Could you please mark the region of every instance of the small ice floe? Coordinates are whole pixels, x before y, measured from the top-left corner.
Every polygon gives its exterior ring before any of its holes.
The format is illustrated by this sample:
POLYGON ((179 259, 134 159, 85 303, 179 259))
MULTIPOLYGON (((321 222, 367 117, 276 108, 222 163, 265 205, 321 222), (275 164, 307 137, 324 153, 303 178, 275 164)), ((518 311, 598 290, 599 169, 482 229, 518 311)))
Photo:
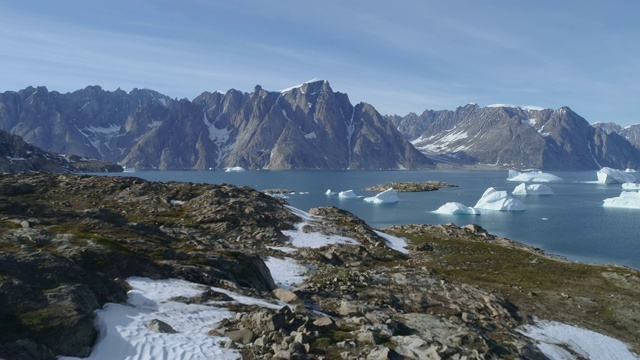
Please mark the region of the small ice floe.
POLYGON ((626 344, 616 339, 582 328, 562 323, 551 321, 542 321, 538 320, 532 325, 526 325, 519 329, 520 333, 536 341, 538 349, 550 359, 563 360, 572 360, 577 358, 565 349, 569 349, 576 354, 585 359, 631 360, 640 360, 640 357, 632 353, 626 344))
POLYGON ((634 176, 621 170, 618 170, 607 167, 603 167, 603 168, 597 171, 596 176, 597 174, 598 183, 603 184, 626 183, 634 183, 636 180, 634 176))
POLYGON ((389 188, 389 189, 379 193, 372 197, 368 197, 364 198, 364 201, 368 202, 377 203, 395 203, 399 201, 399 199, 397 193, 393 188, 389 188))
POLYGON ((342 191, 338 193, 338 196, 341 198, 358 198, 358 197, 354 192, 353 190, 345 190, 347 191, 342 191))
POLYGON ((506 191, 499 191, 491 187, 490 186, 483 194, 474 207, 474 208, 479 209, 502 211, 524 211, 526 208, 522 201, 515 199, 508 195, 506 191))
POLYGON ((245 170, 244 168, 240 166, 235 166, 237 167, 230 167, 225 169, 225 172, 244 172, 245 170))
POLYGON ((511 195, 522 195, 526 196, 541 195, 552 195, 554 194, 552 190, 549 186, 542 184, 531 184, 521 183, 520 185, 516 186, 511 195))
POLYGON ((472 207, 469 207, 457 202, 448 202, 433 212, 438 214, 457 215, 480 215, 480 211, 472 207))
POLYGON ((507 181, 528 182, 558 182, 563 180, 562 178, 552 174, 539 171, 533 171, 521 172, 513 170, 509 170, 507 181))
POLYGON ((640 184, 636 183, 623 183, 622 186, 623 191, 636 191, 640 190, 640 184))
POLYGON ((640 192, 636 191, 622 191, 618 197, 604 199, 603 204, 604 207, 629 208, 636 209, 640 209, 640 192))
POLYGON ((327 192, 326 190, 325 195, 330 196, 336 195, 337 193, 333 191, 330 190, 332 189, 327 189, 327 192))

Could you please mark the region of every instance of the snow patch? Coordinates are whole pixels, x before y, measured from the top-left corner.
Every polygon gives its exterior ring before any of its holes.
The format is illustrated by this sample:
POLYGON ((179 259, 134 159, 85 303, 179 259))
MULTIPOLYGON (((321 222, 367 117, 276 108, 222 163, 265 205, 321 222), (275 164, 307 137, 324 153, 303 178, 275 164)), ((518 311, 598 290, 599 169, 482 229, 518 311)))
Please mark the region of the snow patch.
POLYGON ((524 325, 520 331, 522 334, 531 338, 538 342, 538 347, 548 358, 556 360, 572 360, 576 358, 563 348, 569 349, 586 359, 631 360, 639 360, 640 358, 631 352, 626 344, 616 339, 582 328, 570 325, 552 321, 536 321, 534 325, 524 325))
POLYGON ((276 285, 281 288, 288 289, 293 289, 297 285, 303 283, 307 277, 309 270, 308 268, 298 263, 295 259, 286 257, 282 259, 270 256, 265 261, 266 266, 268 267, 276 285))
POLYGON ((390 248, 405 254, 409 254, 409 250, 407 248, 407 243, 405 239, 393 236, 376 230, 373 231, 385 240, 387 246, 390 248))

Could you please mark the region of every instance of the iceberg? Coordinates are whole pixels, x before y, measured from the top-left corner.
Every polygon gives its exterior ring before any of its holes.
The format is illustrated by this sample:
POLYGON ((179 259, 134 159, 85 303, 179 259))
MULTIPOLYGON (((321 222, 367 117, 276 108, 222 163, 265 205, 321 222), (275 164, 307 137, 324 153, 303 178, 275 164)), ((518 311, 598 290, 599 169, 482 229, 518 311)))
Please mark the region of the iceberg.
POLYGON ((640 184, 634 183, 623 183, 622 185, 622 189, 625 191, 635 191, 640 190, 640 184))
POLYGON ((342 191, 338 193, 338 196, 341 198, 355 198, 359 197, 352 191, 354 190, 345 190, 347 191, 342 191))
POLYGON ((634 183, 636 180, 634 176, 629 173, 619 170, 613 169, 608 167, 604 167, 597 172, 598 183, 604 184, 625 183, 634 183))
POLYGON ((508 195, 506 191, 499 191, 491 187, 490 186, 483 194, 474 207, 474 208, 479 209, 502 211, 524 211, 526 208, 522 201, 515 199, 508 195))
POLYGON ((246 170, 242 167, 238 166, 234 167, 232 167, 226 168, 225 172, 243 172, 246 170))
POLYGON ((399 201, 399 199, 397 193, 392 187, 388 189, 375 195, 376 196, 364 198, 364 201, 368 202, 379 203, 394 203, 399 201))
POLYGON ((513 170, 509 170, 507 181, 528 182, 558 182, 563 180, 562 178, 552 174, 539 171, 534 171, 520 172, 513 170))
POLYGON ((552 190, 549 186, 542 184, 531 184, 527 185, 526 183, 521 183, 520 185, 516 186, 511 195, 525 195, 523 196, 532 195, 552 195, 554 194, 552 190))
POLYGON ((606 207, 627 208, 640 209, 640 192, 634 191, 622 191, 619 197, 609 198, 605 199, 603 206, 606 207))
POLYGON ((325 195, 329 196, 336 195, 336 192, 330 190, 330 189, 327 189, 326 193, 325 191, 325 195))
POLYGON ((433 212, 438 214, 461 215, 480 215, 480 211, 472 207, 468 207, 460 203, 456 202, 448 202, 433 212))

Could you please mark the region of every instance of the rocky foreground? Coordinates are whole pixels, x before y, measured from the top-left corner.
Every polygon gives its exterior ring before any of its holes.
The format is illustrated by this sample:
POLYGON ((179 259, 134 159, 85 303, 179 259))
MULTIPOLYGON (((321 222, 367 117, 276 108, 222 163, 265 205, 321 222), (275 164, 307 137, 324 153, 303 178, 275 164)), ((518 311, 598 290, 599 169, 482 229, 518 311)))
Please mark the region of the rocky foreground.
MULTIPOLYGON (((282 201, 246 187, 179 183, 154 183, 131 177, 97 177, 84 175, 14 174, 0 176, 0 359, 54 359, 59 355, 87 357, 98 337, 94 311, 108 302, 126 303, 129 277, 140 276, 154 279, 177 278, 268 300, 290 303, 279 310, 236 304, 228 296, 212 290, 179 301, 204 304, 215 302, 234 310, 239 315, 210 325, 210 336, 226 336, 225 347, 238 348, 245 359, 440 359, 479 359, 516 358, 544 359, 532 340, 514 330, 536 317, 574 324, 621 339, 631 345, 636 352, 640 350, 640 278, 638 272, 624 267, 577 264, 547 256, 533 248, 493 236, 476 226, 422 225, 393 227, 384 231, 408 238, 408 252, 399 252, 388 247, 384 235, 346 211, 334 208, 313 208, 301 232, 353 238, 357 244, 331 244, 316 248, 298 248, 291 253, 282 250, 292 245, 283 233, 304 221, 282 201), (294 290, 278 288, 265 262, 266 257, 282 258, 287 257, 316 270, 294 290)), ((172 332, 171 324, 148 324, 156 331, 172 332)))

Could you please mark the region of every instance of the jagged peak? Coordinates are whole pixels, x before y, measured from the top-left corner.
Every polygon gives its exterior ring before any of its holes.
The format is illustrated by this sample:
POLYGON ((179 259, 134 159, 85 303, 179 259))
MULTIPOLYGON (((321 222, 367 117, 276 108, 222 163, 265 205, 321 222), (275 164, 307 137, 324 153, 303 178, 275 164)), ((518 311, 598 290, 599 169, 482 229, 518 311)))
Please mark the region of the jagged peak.
POLYGON ((313 84, 320 83, 323 85, 326 83, 328 86, 328 81, 316 78, 312 79, 304 82, 304 83, 281 90, 280 92, 283 93, 291 91, 295 89, 297 89, 301 88, 306 85, 308 86, 313 84))
POLYGON ((504 108, 516 108, 525 110, 530 111, 540 111, 548 109, 543 107, 532 105, 521 105, 501 104, 489 104, 491 105, 486 105, 486 107, 491 108, 501 107, 504 108))

